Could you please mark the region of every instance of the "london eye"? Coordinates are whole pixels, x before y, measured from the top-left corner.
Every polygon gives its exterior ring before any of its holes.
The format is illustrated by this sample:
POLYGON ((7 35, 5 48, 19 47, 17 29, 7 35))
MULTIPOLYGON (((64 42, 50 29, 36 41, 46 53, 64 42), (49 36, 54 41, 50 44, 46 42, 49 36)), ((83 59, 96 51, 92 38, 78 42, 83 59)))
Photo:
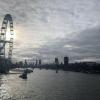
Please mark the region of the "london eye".
POLYGON ((2 59, 8 59, 11 60, 11 57, 12 57, 12 50, 13 50, 13 35, 14 35, 14 29, 13 29, 13 19, 12 19, 12 16, 10 14, 6 14, 3 20, 3 18, 2 27, 1 27, 1 33, 0 33, 0 58, 2 58, 2 59), (10 37, 9 40, 7 40, 7 30, 8 30, 8 25, 9 25, 9 29, 11 30, 9 31, 10 37), (6 47, 6 45, 8 45, 8 52, 6 47), (8 53, 6 54, 6 52, 8 53), (7 56, 6 56, 7 55, 7 56))

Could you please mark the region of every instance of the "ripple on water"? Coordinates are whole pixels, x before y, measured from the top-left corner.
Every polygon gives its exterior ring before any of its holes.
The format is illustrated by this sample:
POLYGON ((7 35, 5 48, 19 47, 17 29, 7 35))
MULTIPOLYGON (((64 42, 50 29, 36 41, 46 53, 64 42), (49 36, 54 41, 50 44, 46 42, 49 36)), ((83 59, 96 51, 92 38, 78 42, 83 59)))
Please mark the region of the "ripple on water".
POLYGON ((9 87, 7 85, 3 84, 1 84, 0 89, 0 100, 6 100, 11 98, 11 97, 8 91, 9 91, 9 87))
POLYGON ((54 71, 50 70, 34 70, 34 72, 30 74, 28 74, 28 79, 26 80, 22 80, 24 79, 19 78, 19 73, 18 75, 12 74, 5 76, 5 75, 1 77, 1 74, 0 77, 0 100, 100 100, 100 75, 93 75, 78 73, 71 72, 67 72, 59 71, 59 73, 55 73, 54 71))

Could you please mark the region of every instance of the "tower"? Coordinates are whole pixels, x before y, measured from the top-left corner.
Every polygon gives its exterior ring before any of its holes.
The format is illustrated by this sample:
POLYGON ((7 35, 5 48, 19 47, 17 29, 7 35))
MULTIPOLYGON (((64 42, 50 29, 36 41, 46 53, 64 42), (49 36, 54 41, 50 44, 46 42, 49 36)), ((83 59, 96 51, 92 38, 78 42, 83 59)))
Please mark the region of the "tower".
POLYGON ((39 59, 39 66, 41 66, 41 59, 39 59))
POLYGON ((64 66, 68 66, 69 58, 68 57, 64 57, 64 66))
POLYGON ((58 58, 55 58, 55 64, 58 65, 59 63, 59 62, 58 58))

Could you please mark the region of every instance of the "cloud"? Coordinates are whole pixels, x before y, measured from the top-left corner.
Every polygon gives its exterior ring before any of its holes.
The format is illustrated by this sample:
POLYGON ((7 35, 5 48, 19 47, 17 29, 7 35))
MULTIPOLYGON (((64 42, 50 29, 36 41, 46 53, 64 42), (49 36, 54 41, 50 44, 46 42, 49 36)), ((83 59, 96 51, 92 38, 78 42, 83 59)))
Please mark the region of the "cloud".
POLYGON ((0 22, 2 23, 3 18, 6 13, 10 13, 12 15, 14 22, 14 27, 16 31, 17 37, 14 44, 13 55, 14 58, 19 59, 32 58, 42 58, 46 61, 53 61, 56 56, 61 57, 59 58, 63 59, 63 56, 67 55, 70 56, 71 61, 73 61, 81 59, 91 58, 95 59, 99 59, 100 47, 99 46, 100 29, 99 31, 100 24, 99 19, 100 21, 100 16, 99 11, 100 13, 100 7, 99 0, 82 0, 32 0, 16 0, 18 1, 12 0, 1 0, 0 3, 0 22))
POLYGON ((58 39, 60 38, 58 38, 54 40, 49 41, 39 49, 38 48, 38 52, 42 55, 45 55, 52 56, 52 58, 56 57, 60 57, 58 58, 63 59, 63 57, 67 55, 69 56, 71 61, 80 61, 78 60, 82 61, 82 58, 84 62, 84 59, 87 59, 89 62, 91 58, 92 60, 90 61, 93 61, 94 58, 94 61, 100 61, 100 43, 99 45, 100 41, 100 27, 95 27, 97 28, 88 29, 83 31, 76 35, 72 38, 69 37, 69 39, 67 36, 63 38, 58 39))

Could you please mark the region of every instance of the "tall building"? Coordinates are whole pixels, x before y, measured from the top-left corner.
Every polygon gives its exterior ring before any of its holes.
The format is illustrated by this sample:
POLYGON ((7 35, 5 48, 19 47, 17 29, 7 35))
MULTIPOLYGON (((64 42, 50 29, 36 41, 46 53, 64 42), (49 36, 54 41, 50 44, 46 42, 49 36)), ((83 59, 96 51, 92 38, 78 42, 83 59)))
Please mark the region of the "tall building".
MULTIPOLYGON (((28 67, 27 60, 25 58, 24 66, 25 68, 28 67)), ((22 62, 21 61, 21 63, 22 63, 22 62)))
POLYGON ((64 65, 67 66, 69 61, 69 58, 68 57, 64 57, 64 65))
POLYGON ((59 64, 59 62, 58 58, 55 58, 55 64, 59 64))
POLYGON ((36 59, 35 67, 39 66, 38 65, 38 60, 36 59))
POLYGON ((41 59, 39 59, 39 65, 41 65, 41 59))

